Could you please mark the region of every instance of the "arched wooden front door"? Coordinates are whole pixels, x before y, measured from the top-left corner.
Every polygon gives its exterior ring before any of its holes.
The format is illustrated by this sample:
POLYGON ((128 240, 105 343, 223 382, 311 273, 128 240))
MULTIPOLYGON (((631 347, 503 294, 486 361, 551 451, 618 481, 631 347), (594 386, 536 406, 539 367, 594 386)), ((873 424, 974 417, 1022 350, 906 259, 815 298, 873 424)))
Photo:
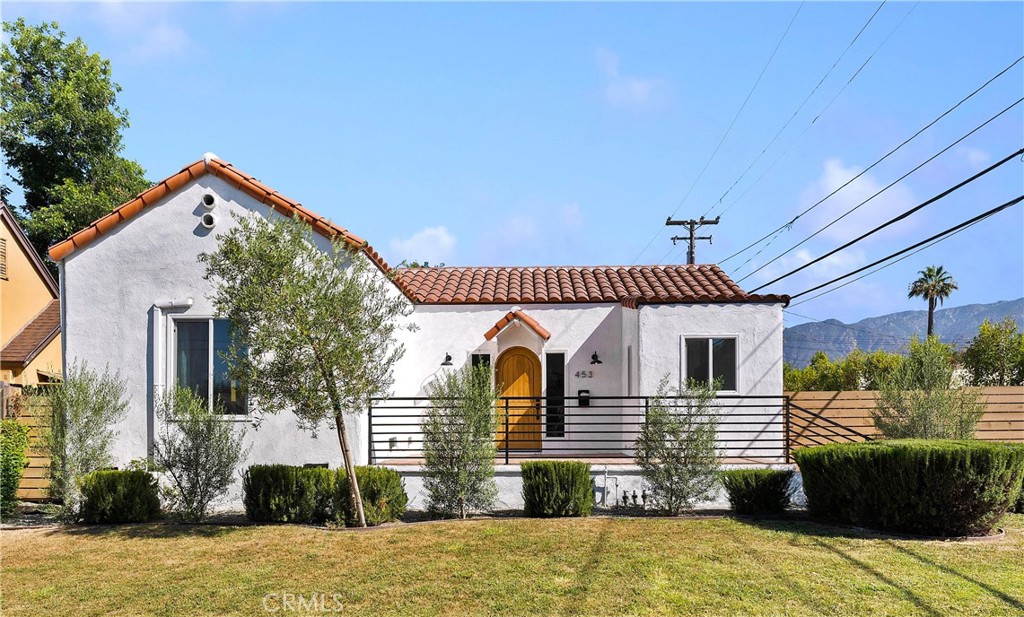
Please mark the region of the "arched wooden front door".
POLYGON ((524 347, 514 347, 501 354, 496 363, 496 381, 502 395, 498 403, 498 425, 496 439, 498 449, 523 450, 537 450, 541 448, 541 370, 540 361, 536 354, 524 347), (529 398, 507 398, 509 397, 531 397, 529 398), (506 408, 508 416, 506 424, 506 408))

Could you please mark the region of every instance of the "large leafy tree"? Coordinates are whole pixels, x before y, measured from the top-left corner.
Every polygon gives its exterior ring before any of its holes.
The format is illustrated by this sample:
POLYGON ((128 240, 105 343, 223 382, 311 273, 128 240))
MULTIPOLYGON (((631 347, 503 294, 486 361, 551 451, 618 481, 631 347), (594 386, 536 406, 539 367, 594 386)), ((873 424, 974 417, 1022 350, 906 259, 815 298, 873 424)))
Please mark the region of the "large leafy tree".
POLYGON ((979 386, 999 386, 1024 385, 1024 333, 1019 332, 1017 323, 1012 318, 1008 317, 1001 322, 993 324, 986 319, 979 328, 979 332, 964 351, 962 357, 964 365, 971 374, 973 383, 979 386))
POLYGON ((937 304, 941 305, 958 287, 951 274, 941 266, 929 266, 919 272, 920 277, 910 284, 908 292, 908 298, 920 297, 928 301, 928 312, 927 335, 931 337, 934 333, 934 314, 937 304))
MULTIPOLYGON (((331 422, 335 426, 348 478, 357 478, 346 426, 346 415, 364 412, 371 397, 387 395, 393 383, 392 368, 405 351, 394 337, 399 329, 413 327, 402 322, 412 311, 409 303, 362 253, 336 239, 326 251, 316 245, 318 238, 306 222, 275 217, 273 221, 257 216, 243 216, 234 229, 219 237, 219 250, 199 257, 206 265, 206 277, 217 285, 212 298, 218 313, 229 318, 239 335, 228 355, 231 377, 241 382, 258 413, 272 413, 291 408, 302 427, 314 432, 331 422)), ((358 482, 349 482, 349 489, 360 526, 366 526, 358 482)))
POLYGON ((80 37, 68 42, 56 22, 31 25, 21 18, 2 24, 7 40, 0 50, 0 141, 10 178, 22 187, 25 199, 20 209, 26 231, 38 251, 43 255, 47 247, 86 225, 148 186, 142 169, 137 163, 122 158, 121 131, 128 126, 128 113, 115 103, 120 86, 112 80, 110 62, 96 53, 91 53, 80 37))

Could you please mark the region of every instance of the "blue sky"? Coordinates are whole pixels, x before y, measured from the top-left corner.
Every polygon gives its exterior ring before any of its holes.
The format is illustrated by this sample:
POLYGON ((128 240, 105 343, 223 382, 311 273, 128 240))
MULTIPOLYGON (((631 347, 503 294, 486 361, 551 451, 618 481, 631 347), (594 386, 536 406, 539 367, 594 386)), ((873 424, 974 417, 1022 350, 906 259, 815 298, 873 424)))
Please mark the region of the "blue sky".
MULTIPOLYGON (((685 247, 672 248, 665 217, 691 218, 729 208, 697 252, 698 262, 719 262, 835 189, 1024 54, 1022 3, 887 3, 786 130, 721 202, 717 201, 772 139, 876 9, 878 3, 446 4, 357 4, 190 3, 176 4, 6 4, 3 19, 58 20, 64 30, 110 59, 132 122, 125 136, 125 155, 140 162, 154 181, 211 152, 368 239, 393 264, 405 258, 459 265, 607 265, 685 262, 685 247), (791 29, 707 171, 694 183, 792 19, 791 29), (875 55, 850 84, 849 79, 874 51, 875 55)), ((907 284, 926 264, 943 264, 961 284, 950 305, 1016 298, 1024 294, 1024 207, 1017 206, 855 284, 793 308, 802 315, 849 320, 925 305, 905 298, 907 284)), ((808 260, 966 178, 1024 145, 1024 107, 1022 103, 810 242, 743 282, 748 289, 808 260)), ((1024 61, 922 135, 801 219, 746 266, 753 250, 722 265, 737 280, 924 160, 1024 95, 1024 61)), ((1017 196, 1024 185, 1024 165, 1015 160, 890 229, 769 289, 792 294, 883 256, 1017 196)))

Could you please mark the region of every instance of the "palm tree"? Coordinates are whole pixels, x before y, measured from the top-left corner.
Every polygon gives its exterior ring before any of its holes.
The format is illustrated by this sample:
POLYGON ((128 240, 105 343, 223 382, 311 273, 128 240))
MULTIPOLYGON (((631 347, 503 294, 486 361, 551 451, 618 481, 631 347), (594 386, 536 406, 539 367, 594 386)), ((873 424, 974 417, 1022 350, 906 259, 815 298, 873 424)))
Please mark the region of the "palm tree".
POLYGON ((950 274, 941 266, 930 266, 919 272, 920 277, 909 285, 908 298, 920 297, 928 300, 928 316, 927 335, 932 337, 934 330, 934 313, 936 306, 936 301, 941 305, 945 298, 949 297, 953 291, 958 289, 958 285, 950 274))

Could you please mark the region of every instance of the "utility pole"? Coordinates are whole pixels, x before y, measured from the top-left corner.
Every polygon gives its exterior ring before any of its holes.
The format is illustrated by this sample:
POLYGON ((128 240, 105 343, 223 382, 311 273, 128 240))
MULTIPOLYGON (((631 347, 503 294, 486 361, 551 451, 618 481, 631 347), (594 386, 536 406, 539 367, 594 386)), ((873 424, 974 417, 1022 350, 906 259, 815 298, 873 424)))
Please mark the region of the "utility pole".
POLYGON ((695 264, 695 242, 701 240, 707 240, 710 244, 712 240, 712 235, 696 237, 695 233, 698 228, 707 225, 719 225, 720 215, 713 219, 706 219, 702 216, 699 220, 674 220, 669 216, 666 221, 666 226, 685 226, 689 228, 689 237, 676 236, 672 237, 673 246, 680 240, 684 240, 688 242, 687 264, 695 264))

